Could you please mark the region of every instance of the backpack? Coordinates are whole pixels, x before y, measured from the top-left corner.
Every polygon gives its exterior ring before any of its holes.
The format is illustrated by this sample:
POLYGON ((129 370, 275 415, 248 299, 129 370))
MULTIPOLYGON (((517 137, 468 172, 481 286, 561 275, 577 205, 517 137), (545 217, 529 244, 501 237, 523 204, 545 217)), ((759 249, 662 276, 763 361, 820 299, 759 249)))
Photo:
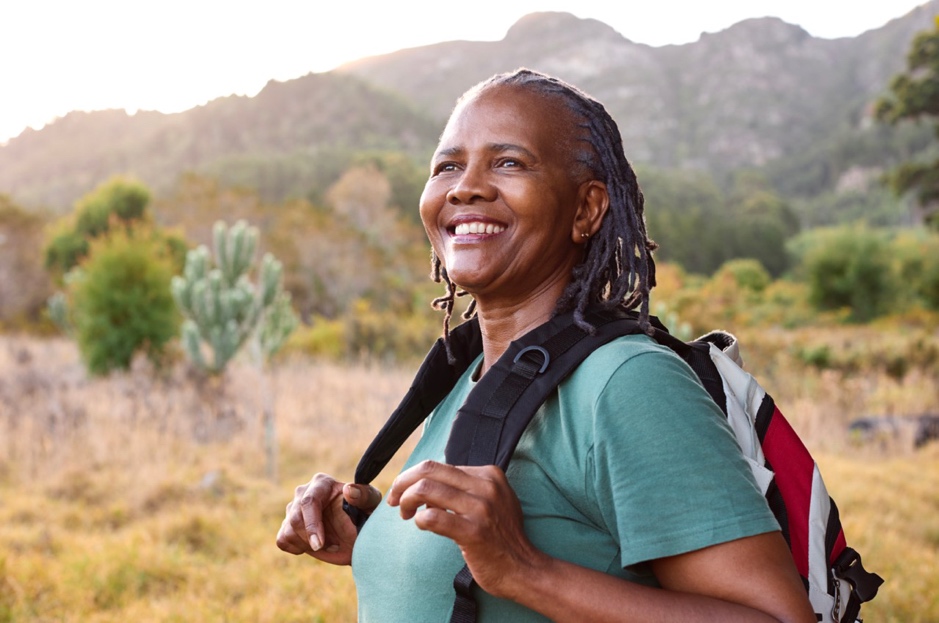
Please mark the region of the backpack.
MULTIPOLYGON (((826 623, 857 623, 861 605, 873 598, 884 579, 864 569, 859 553, 847 546, 836 505, 827 492, 814 459, 764 389, 741 366, 736 337, 720 330, 688 343, 675 338, 653 317, 653 339, 671 349, 690 365, 713 400, 723 410, 755 478, 781 528, 818 619, 826 623)), ((619 309, 597 310, 584 317, 595 329, 592 335, 575 325, 570 314, 559 315, 515 341, 478 382, 455 417, 446 448, 446 462, 456 465, 499 465, 504 471, 526 426, 549 395, 592 351, 620 336, 641 333, 636 314, 619 309)), ((355 483, 370 484, 413 431, 423 422, 482 351, 482 340, 476 318, 455 328, 450 335, 451 362, 441 338, 429 352, 404 398, 365 452, 356 469, 355 483)), ((472 576, 465 565, 454 580, 455 600, 451 623, 471 623, 477 619, 472 576)), ((360 529, 367 516, 356 508, 345 508, 360 529)))

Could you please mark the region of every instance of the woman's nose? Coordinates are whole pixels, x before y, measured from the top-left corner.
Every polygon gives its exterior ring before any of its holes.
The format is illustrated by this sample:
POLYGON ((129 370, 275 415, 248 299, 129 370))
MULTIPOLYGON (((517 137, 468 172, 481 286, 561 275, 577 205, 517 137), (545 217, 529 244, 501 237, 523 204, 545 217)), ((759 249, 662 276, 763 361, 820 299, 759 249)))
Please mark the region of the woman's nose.
POLYGON ((471 204, 478 201, 493 201, 497 193, 495 188, 488 176, 474 167, 467 167, 447 193, 447 201, 452 204, 471 204))

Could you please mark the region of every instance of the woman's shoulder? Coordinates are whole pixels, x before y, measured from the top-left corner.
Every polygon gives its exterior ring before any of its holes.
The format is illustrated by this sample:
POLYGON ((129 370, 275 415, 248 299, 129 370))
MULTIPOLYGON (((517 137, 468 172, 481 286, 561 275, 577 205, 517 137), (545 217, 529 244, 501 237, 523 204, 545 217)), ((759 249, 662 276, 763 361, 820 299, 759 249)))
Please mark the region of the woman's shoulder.
POLYGON ((586 383, 592 386, 595 391, 599 391, 615 378, 622 382, 628 382, 635 377, 640 377, 647 381, 651 379, 672 380, 675 375, 698 382, 691 368, 671 349, 658 343, 646 335, 637 334, 620 337, 598 348, 585 359, 572 376, 570 380, 576 383, 586 383))

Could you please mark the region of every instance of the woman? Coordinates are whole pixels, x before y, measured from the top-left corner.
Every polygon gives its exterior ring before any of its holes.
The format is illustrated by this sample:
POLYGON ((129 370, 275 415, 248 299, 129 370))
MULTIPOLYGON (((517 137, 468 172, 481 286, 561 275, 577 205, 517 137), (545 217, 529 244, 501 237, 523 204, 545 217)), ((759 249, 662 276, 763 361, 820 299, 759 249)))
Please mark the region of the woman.
POLYGON ((465 562, 478 583, 479 621, 816 621, 787 549, 719 411, 681 360, 644 336, 626 336, 596 350, 558 389, 526 431, 505 474, 497 467, 455 467, 443 463, 443 452, 455 412, 479 376, 484 375, 512 341, 561 312, 573 311, 578 324, 589 305, 640 307, 641 324, 648 322, 648 295, 655 278, 650 253, 656 246, 646 237, 641 193, 623 151, 618 129, 601 105, 571 86, 538 73, 522 70, 483 82, 460 99, 441 137, 421 201, 421 216, 434 251, 435 277, 447 283, 447 296, 437 301, 450 314, 457 286, 472 295, 483 339, 483 355, 429 418, 420 441, 381 505, 381 494, 371 487, 343 484, 321 473, 297 489, 277 538, 280 549, 337 564, 352 564, 358 592, 360 621, 446 621, 453 599, 452 578, 465 562), (343 500, 373 514, 359 536, 341 507, 343 500))

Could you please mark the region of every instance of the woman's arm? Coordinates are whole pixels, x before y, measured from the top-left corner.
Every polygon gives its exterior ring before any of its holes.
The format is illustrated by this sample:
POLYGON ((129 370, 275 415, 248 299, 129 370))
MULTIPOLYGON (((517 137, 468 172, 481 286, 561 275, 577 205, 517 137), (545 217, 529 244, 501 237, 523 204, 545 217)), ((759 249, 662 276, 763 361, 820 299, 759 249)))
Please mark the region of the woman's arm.
POLYGON ((394 482, 387 502, 400 507, 402 518, 413 519, 418 527, 455 540, 479 586, 494 596, 511 599, 558 622, 573 621, 758 621, 790 623, 812 623, 816 620, 781 535, 776 532, 740 539, 652 562, 653 569, 663 589, 646 587, 548 556, 533 546, 524 533, 521 507, 502 470, 496 467, 455 467, 427 460, 402 473, 394 482))

